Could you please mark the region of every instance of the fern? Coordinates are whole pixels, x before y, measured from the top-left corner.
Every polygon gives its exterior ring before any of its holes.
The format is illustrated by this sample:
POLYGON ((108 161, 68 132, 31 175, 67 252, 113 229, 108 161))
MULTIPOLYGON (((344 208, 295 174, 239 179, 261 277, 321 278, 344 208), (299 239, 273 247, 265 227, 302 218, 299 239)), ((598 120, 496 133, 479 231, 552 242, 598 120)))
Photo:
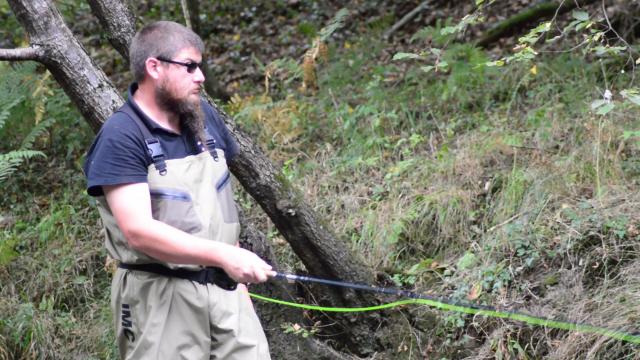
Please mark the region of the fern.
POLYGON ((7 105, 3 106, 1 111, 0 112, 0 129, 2 129, 3 128, 6 121, 9 117, 11 114, 11 109, 20 103, 24 100, 24 96, 19 96, 7 105))
POLYGON ((18 150, 14 151, 11 151, 5 154, 0 154, 0 182, 2 182, 8 178, 13 172, 15 172, 20 164, 29 159, 37 157, 45 157, 45 154, 39 151, 29 150, 18 150))
POLYGON ((344 8, 337 12, 333 19, 330 21, 328 25, 321 29, 319 35, 320 41, 325 41, 337 30, 344 26, 345 21, 349 14, 349 11, 344 8))
POLYGON ((37 123, 30 132, 25 138, 22 143, 21 150, 26 150, 31 149, 36 139, 48 130, 48 128, 54 124, 56 120, 55 118, 49 118, 37 123))
POLYGON ((34 66, 9 66, 2 64, 0 68, 0 90, 5 96, 0 101, 0 130, 7 139, 2 141, 3 147, 0 151, 0 183, 4 181, 17 170, 19 166, 29 159, 46 157, 44 153, 40 151, 32 150, 36 139, 40 136, 55 122, 55 118, 48 118, 35 124, 29 129, 29 123, 33 124, 33 103, 40 104, 40 113, 38 117, 44 116, 44 105, 46 101, 46 96, 50 95, 47 91, 47 75, 38 80, 34 66), (19 142, 21 132, 19 126, 29 130, 28 134, 19 142), (1 151, 9 151, 4 153, 1 151))

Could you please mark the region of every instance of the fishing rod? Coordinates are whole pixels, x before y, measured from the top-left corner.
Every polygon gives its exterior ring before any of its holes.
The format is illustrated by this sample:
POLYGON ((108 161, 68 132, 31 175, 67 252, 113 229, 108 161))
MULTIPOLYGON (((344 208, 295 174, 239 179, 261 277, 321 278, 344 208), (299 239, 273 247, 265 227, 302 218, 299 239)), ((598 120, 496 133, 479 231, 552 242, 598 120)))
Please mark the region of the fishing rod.
MULTIPOLYGON (((423 299, 437 301, 445 301, 445 300, 414 292, 402 289, 394 288, 378 287, 362 284, 318 278, 314 277, 291 274, 287 274, 276 272, 274 278, 281 279, 289 281, 308 282, 347 288, 361 290, 378 293, 393 295, 415 299, 423 299)), ((449 300, 447 301, 453 305, 458 305, 477 308, 480 309, 492 309, 483 305, 457 302, 449 300)))
POLYGON ((292 282, 296 281, 301 282, 313 283, 391 295, 408 298, 390 303, 366 307, 345 308, 341 307, 327 307, 314 305, 302 304, 269 298, 258 294, 249 293, 251 297, 261 300, 292 307, 325 312, 357 312, 382 310, 410 304, 420 304, 429 306, 440 310, 505 319, 523 322, 532 325, 565 330, 602 335, 611 338, 640 345, 640 334, 634 334, 618 330, 605 328, 583 323, 572 322, 525 314, 518 312, 499 310, 494 307, 457 301, 450 299, 438 298, 406 290, 394 288, 378 287, 362 284, 277 272, 272 278, 292 282))

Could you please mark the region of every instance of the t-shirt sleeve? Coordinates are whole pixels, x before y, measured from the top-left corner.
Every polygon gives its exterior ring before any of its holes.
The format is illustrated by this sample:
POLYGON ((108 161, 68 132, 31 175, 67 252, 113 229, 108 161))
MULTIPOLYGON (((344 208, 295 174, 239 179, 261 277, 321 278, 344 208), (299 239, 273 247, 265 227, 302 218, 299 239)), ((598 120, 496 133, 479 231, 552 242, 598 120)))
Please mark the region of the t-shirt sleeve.
POLYGON ((222 149, 225 153, 225 157, 228 161, 232 161, 235 156, 239 153, 239 146, 226 126, 222 117, 212 106, 205 102, 203 102, 204 109, 207 116, 208 125, 213 129, 212 134, 216 139, 222 149))
POLYGON ((102 196, 103 192, 102 185, 117 185, 121 184, 147 182, 148 160, 146 154, 146 149, 142 133, 133 120, 123 113, 116 113, 110 118, 105 123, 94 141, 87 155, 83 169, 88 182, 87 187, 88 194, 92 196, 102 196))

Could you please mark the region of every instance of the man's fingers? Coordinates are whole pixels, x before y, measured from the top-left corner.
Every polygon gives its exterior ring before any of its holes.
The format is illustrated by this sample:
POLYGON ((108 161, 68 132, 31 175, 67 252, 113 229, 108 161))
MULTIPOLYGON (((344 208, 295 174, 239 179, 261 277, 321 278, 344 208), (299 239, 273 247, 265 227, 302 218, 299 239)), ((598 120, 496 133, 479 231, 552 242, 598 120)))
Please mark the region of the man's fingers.
POLYGON ((240 248, 233 248, 238 251, 238 261, 230 264, 229 275, 235 275, 231 277, 236 281, 244 283, 250 282, 251 283, 259 283, 267 281, 269 277, 274 277, 276 273, 271 266, 255 254, 247 250, 240 248))
POLYGON ((276 276, 277 272, 273 270, 271 266, 267 266, 269 267, 261 269, 260 270, 258 273, 260 282, 264 282, 268 280, 268 278, 276 276))

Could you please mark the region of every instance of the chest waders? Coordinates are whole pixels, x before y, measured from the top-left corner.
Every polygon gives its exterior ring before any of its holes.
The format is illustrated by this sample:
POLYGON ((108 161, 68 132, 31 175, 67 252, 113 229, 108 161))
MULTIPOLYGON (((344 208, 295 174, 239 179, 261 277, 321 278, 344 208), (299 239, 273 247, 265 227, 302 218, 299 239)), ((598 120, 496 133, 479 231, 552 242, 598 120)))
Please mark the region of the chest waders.
MULTIPOLYGON (((105 243, 109 255, 121 263, 112 281, 111 302, 121 359, 269 359, 268 347, 264 333, 246 291, 235 290, 236 285, 221 269, 162 262, 131 248, 115 220, 104 197, 98 197, 98 207, 105 229, 105 243)), ((214 138, 207 132, 207 151, 177 159, 165 160, 160 141, 152 136, 144 124, 129 107, 120 109, 135 121, 144 136, 152 163, 148 168, 148 180, 153 218, 198 237, 233 245, 237 243, 240 229, 231 186, 231 176, 226 164, 224 152, 216 147, 214 138)))

